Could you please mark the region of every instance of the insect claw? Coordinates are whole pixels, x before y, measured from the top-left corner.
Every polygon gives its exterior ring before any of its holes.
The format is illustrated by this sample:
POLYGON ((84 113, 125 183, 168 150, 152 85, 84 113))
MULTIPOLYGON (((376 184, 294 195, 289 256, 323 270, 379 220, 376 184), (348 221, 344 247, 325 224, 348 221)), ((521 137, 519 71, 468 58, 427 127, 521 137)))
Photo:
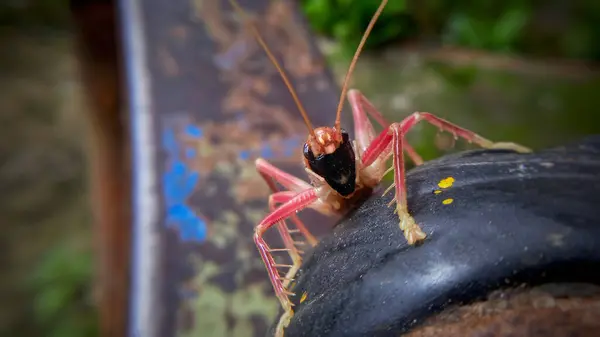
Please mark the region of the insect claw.
POLYGON ((288 229, 288 233, 292 234, 297 233, 301 232, 300 231, 299 229, 288 229))
POLYGON ((296 245, 306 245, 306 242, 302 241, 294 241, 292 242, 296 245))
POLYGON ((382 195, 382 197, 384 196, 392 190, 395 186, 395 184, 391 184, 384 192, 382 195))
MULTIPOLYGON (((396 202, 396 198, 394 197, 387 205, 387 207, 391 207, 393 203, 394 204, 396 202)), ((393 212, 396 213, 396 210, 393 212)))
POLYGON ((284 293, 285 294, 289 296, 295 296, 296 294, 284 289, 283 291, 284 293))

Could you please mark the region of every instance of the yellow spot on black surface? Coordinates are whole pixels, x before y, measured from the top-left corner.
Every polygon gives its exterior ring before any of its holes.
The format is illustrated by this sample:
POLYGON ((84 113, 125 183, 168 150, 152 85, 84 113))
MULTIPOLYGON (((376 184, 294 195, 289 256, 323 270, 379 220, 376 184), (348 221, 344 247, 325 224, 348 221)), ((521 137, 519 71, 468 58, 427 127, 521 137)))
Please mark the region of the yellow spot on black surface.
POLYGON ((446 178, 441 180, 438 184, 439 187, 444 189, 452 186, 455 180, 453 177, 448 177, 446 178))
POLYGON ((451 198, 449 198, 444 200, 441 202, 445 205, 448 205, 452 203, 454 200, 451 198))
POLYGON ((434 194, 439 194, 443 192, 440 190, 436 190, 435 189, 434 194))
POLYGON ((300 303, 302 303, 306 300, 307 296, 307 292, 304 292, 301 297, 300 299, 300 303))

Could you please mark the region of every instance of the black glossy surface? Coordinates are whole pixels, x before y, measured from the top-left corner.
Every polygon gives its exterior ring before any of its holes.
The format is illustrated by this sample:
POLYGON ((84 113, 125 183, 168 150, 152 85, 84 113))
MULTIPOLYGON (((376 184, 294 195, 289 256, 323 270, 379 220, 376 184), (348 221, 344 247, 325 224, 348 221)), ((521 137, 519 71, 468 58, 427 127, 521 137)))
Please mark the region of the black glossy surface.
POLYGON ((353 194, 356 188, 356 162, 355 153, 350 140, 349 135, 346 131, 342 130, 342 142, 334 152, 329 154, 320 154, 316 158, 308 144, 304 144, 304 157, 307 159, 310 169, 318 175, 324 178, 329 185, 342 196, 347 196, 353 194))
POLYGON ((386 205, 390 197, 381 198, 379 191, 342 222, 317 246, 314 254, 306 259, 295 290, 296 314, 285 333, 285 337, 308 336, 378 336, 397 335, 448 305, 472 301, 483 297, 491 290, 523 283, 532 284, 566 281, 600 283, 600 137, 592 137, 580 143, 526 155, 503 151, 473 151, 438 159, 408 172, 409 209, 428 236, 423 245, 409 248, 399 228, 397 216, 386 205), (439 181, 449 176, 456 178, 453 186, 438 194, 433 193, 439 181), (442 199, 453 198, 453 203, 444 206, 442 199), (308 295, 303 303, 298 302, 305 291, 308 295))

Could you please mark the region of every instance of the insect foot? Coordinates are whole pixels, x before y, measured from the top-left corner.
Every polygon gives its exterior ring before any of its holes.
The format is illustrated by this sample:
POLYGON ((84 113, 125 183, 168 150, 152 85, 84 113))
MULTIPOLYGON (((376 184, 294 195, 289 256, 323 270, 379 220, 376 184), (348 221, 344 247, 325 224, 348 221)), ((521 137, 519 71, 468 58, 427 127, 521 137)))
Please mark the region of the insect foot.
POLYGON ((409 245, 413 245, 417 242, 425 239, 426 235, 415 221, 413 217, 409 214, 407 210, 397 207, 397 212, 400 219, 399 227, 403 232, 406 239, 409 245))
POLYGON ((518 144, 510 142, 497 142, 492 144, 488 147, 491 149, 500 149, 511 150, 515 151, 519 153, 528 153, 532 152, 532 150, 528 148, 518 144))
POLYGON ((277 325, 275 333, 275 337, 284 337, 284 329, 289 325, 291 320, 293 316, 293 310, 289 306, 282 315, 277 325))

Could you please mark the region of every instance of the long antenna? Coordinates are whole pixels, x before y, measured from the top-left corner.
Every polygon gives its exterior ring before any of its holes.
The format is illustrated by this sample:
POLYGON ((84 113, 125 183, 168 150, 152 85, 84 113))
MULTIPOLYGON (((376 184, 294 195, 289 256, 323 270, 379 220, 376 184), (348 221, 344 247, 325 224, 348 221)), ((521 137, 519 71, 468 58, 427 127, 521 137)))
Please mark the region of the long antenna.
POLYGON ((313 127, 307 114, 295 90, 282 67, 277 60, 261 36, 258 30, 250 21, 247 16, 245 12, 235 0, 229 0, 230 3, 239 14, 244 18, 246 22, 250 27, 253 34, 259 43, 266 53, 271 62, 273 63, 281 77, 282 78, 302 116, 311 136, 316 138, 313 127))
POLYGON ((350 79, 356 65, 358 58, 375 23, 382 12, 384 8, 388 1, 387 0, 383 0, 380 4, 376 12, 373 16, 364 34, 354 55, 343 83, 341 94, 336 114, 335 129, 340 133, 341 117, 341 112, 343 108, 346 94, 350 79))

